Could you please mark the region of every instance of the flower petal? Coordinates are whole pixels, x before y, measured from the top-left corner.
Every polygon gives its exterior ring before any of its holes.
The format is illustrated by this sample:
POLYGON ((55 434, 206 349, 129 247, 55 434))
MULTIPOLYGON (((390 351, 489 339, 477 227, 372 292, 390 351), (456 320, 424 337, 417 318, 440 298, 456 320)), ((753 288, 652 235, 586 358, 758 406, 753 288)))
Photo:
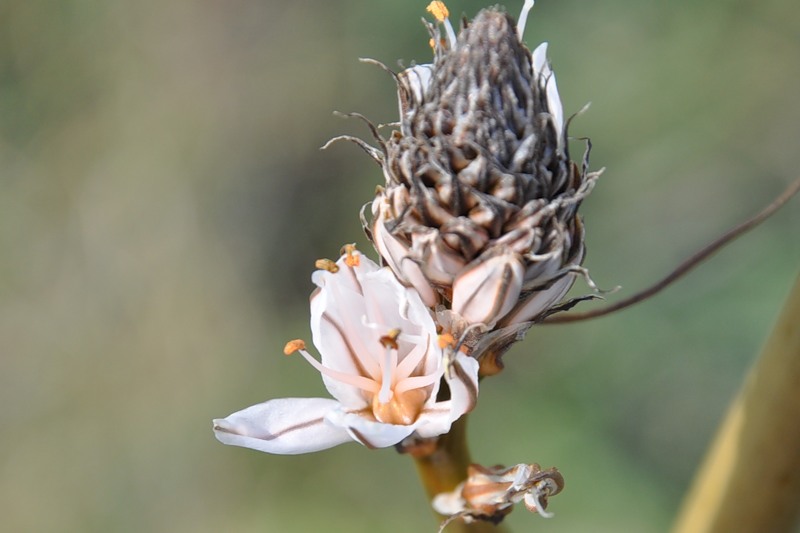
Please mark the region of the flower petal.
POLYGON ((352 439, 357 441, 369 448, 382 448, 395 445, 413 433, 416 425, 398 425, 382 423, 368 419, 358 413, 351 413, 338 410, 329 413, 327 420, 334 425, 346 430, 352 439))
POLYGON ((450 388, 451 400, 439 402, 424 410, 416 424, 419 436, 426 438, 448 433, 453 422, 474 408, 477 402, 479 361, 460 352, 445 373, 445 378, 450 388))
POLYGON ((445 374, 451 393, 451 400, 453 403, 452 414, 451 414, 453 422, 464 414, 471 411, 477 404, 479 363, 475 358, 459 353, 445 374))
POLYGON ((398 85, 398 93, 399 111, 401 122, 403 120, 410 109, 415 109, 422 105, 424 101, 425 95, 431 83, 433 68, 433 64, 422 64, 413 66, 401 72, 397 75, 398 85))
MULTIPOLYGON (((312 339, 321 356, 322 364, 334 370, 348 374, 375 378, 380 376, 380 368, 370 353, 377 344, 378 334, 363 327, 362 318, 366 313, 362 282, 362 278, 378 270, 378 265, 359 253, 357 266, 347 266, 344 256, 337 261, 338 271, 334 273, 321 270, 315 272, 315 281, 320 287, 312 296, 310 304, 312 339)), ((323 382, 332 396, 353 410, 368 406, 362 390, 355 386, 323 375, 323 382)))
POLYGON ((334 400, 318 398, 284 398, 272 400, 252 406, 232 414, 224 419, 217 419, 212 422, 216 438, 224 444, 235 445, 275 454, 299 454, 327 449, 352 440, 345 430, 326 421, 326 416, 339 407, 340 403, 334 400))
POLYGON ((539 84, 545 89, 547 98, 549 111, 553 119, 557 134, 559 145, 562 145, 563 119, 563 108, 558 91, 554 74, 547 59, 547 42, 543 42, 532 52, 532 58, 534 74, 539 76, 539 84))
POLYGON ((405 245, 398 239, 392 235, 385 225, 386 215, 386 210, 390 209, 388 205, 384 205, 384 199, 379 196, 373 203, 373 213, 374 219, 372 228, 373 242, 379 253, 385 262, 392 270, 405 284, 413 286, 417 291, 425 304, 430 307, 438 304, 438 297, 419 266, 409 255, 409 247, 405 245))

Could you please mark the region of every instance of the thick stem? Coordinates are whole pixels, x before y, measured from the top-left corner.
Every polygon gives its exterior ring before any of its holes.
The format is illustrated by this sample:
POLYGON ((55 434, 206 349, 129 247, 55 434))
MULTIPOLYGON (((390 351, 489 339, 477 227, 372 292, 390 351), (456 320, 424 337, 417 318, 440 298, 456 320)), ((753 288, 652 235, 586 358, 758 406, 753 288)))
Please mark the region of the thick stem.
MULTIPOLYGON (((418 473, 429 499, 432 500, 437 494, 454 490, 458 484, 465 480, 467 476, 467 468, 471 462, 470 456, 467 444, 467 414, 455 422, 452 426, 450 432, 438 438, 435 448, 429 453, 419 455, 413 454, 418 473)), ((445 533, 501 533, 509 531, 501 525, 495 526, 489 522, 477 521, 467 524, 462 520, 456 520, 445 528, 445 533)), ((441 521, 446 517, 436 515, 441 521)))
POLYGON ((774 329, 740 393, 734 401, 678 517, 673 533, 720 533, 734 531, 742 533, 773 532, 790 532, 796 527, 800 513, 800 278, 798 278, 774 329))

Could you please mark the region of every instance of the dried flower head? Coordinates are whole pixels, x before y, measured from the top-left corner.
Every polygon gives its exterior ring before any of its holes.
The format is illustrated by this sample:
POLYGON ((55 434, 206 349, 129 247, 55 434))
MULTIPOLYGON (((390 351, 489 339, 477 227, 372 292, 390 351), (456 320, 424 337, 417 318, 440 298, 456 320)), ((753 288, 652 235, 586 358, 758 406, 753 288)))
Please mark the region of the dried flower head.
POLYGON ((576 211, 600 174, 588 172, 586 157, 581 167, 570 161, 565 120, 555 78, 546 57, 546 42, 530 52, 521 41, 524 20, 533 2, 527 1, 520 26, 498 8, 484 9, 456 35, 441 1, 428 7, 439 23, 429 25, 435 56, 433 64, 414 66, 396 75, 400 106, 400 129, 385 141, 379 138, 380 150, 365 148, 382 167, 386 182, 372 203, 372 217, 364 226, 383 259, 405 285, 415 288, 428 306, 448 309, 468 326, 480 325, 484 331, 531 323, 560 301, 573 283, 585 254, 583 224, 576 211))
POLYGON ((513 510, 513 505, 522 500, 529 511, 537 513, 544 517, 553 517, 546 510, 549 496, 557 494, 563 489, 564 483, 562 475, 554 467, 543 471, 538 464, 521 464, 508 468, 497 466, 488 468, 474 464, 469 467, 467 479, 456 487, 454 491, 437 495, 432 502, 435 511, 449 518, 441 525, 440 532, 450 521, 461 518, 468 522, 478 519, 498 523, 513 510))

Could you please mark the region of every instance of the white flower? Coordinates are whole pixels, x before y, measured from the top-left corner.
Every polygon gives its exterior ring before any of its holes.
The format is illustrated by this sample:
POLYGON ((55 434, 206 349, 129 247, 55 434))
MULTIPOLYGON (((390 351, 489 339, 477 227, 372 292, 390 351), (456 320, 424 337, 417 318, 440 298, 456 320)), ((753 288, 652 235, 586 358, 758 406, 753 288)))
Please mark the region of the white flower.
POLYGON ((319 362, 303 349, 302 340, 288 343, 286 353, 297 351, 321 373, 325 386, 335 399, 311 398, 286 398, 267 401, 214 421, 215 436, 223 443, 279 454, 296 454, 322 450, 353 440, 372 448, 391 446, 414 434, 425 439, 448 432, 453 422, 474 407, 478 390, 478 361, 459 352, 446 366, 434 322, 428 309, 415 291, 400 284, 388 268, 381 268, 349 246, 336 264, 330 262, 311 276, 318 288, 311 297, 311 325, 313 342, 321 354, 319 362), (450 391, 447 399, 438 399, 443 377, 450 391))

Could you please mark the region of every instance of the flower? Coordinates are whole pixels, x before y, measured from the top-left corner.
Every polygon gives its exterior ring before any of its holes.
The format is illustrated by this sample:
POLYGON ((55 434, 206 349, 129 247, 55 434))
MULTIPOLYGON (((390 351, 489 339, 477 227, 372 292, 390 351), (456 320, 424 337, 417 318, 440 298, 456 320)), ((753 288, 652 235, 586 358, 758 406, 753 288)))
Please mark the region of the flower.
POLYGON ((512 511, 514 504, 523 501, 527 509, 549 519, 553 514, 546 511, 548 497, 558 494, 564 488, 564 478, 556 468, 544 470, 537 464, 519 464, 509 468, 501 466, 485 467, 475 464, 469 466, 467 479, 450 492, 438 494, 431 503, 435 511, 450 518, 442 524, 439 531, 443 530, 453 519, 462 518, 468 523, 476 519, 499 523, 512 511))
POLYGON ((549 312, 565 295, 580 272, 585 252, 583 223, 576 211, 600 174, 588 172, 588 149, 581 168, 569 159, 567 128, 555 78, 547 59, 547 42, 530 52, 521 41, 526 16, 533 3, 526 0, 519 27, 508 14, 493 8, 483 10, 455 36, 443 3, 434 1, 428 8, 446 32, 443 40, 438 26, 429 25, 435 56, 433 64, 414 66, 396 75, 400 110, 400 129, 369 153, 381 164, 386 181, 371 204, 372 219, 364 225, 381 257, 406 286, 415 287, 428 307, 443 306, 462 318, 467 325, 482 325, 486 330, 528 324, 549 312))
POLYGON ((318 287, 311 296, 311 326, 313 343, 321 354, 321 361, 314 359, 305 349, 302 340, 287 343, 285 353, 299 352, 321 375, 326 388, 335 399, 317 398, 286 398, 267 401, 214 421, 215 435, 221 442, 276 454, 296 454, 322 450, 353 440, 371 448, 392 446, 412 435, 427 438, 448 432, 452 423, 475 406, 478 389, 478 362, 462 353, 452 354, 447 366, 431 313, 415 291, 400 284, 389 269, 380 267, 348 245, 338 262, 321 260, 311 279, 318 287), (448 390, 440 388, 443 378, 448 390))

